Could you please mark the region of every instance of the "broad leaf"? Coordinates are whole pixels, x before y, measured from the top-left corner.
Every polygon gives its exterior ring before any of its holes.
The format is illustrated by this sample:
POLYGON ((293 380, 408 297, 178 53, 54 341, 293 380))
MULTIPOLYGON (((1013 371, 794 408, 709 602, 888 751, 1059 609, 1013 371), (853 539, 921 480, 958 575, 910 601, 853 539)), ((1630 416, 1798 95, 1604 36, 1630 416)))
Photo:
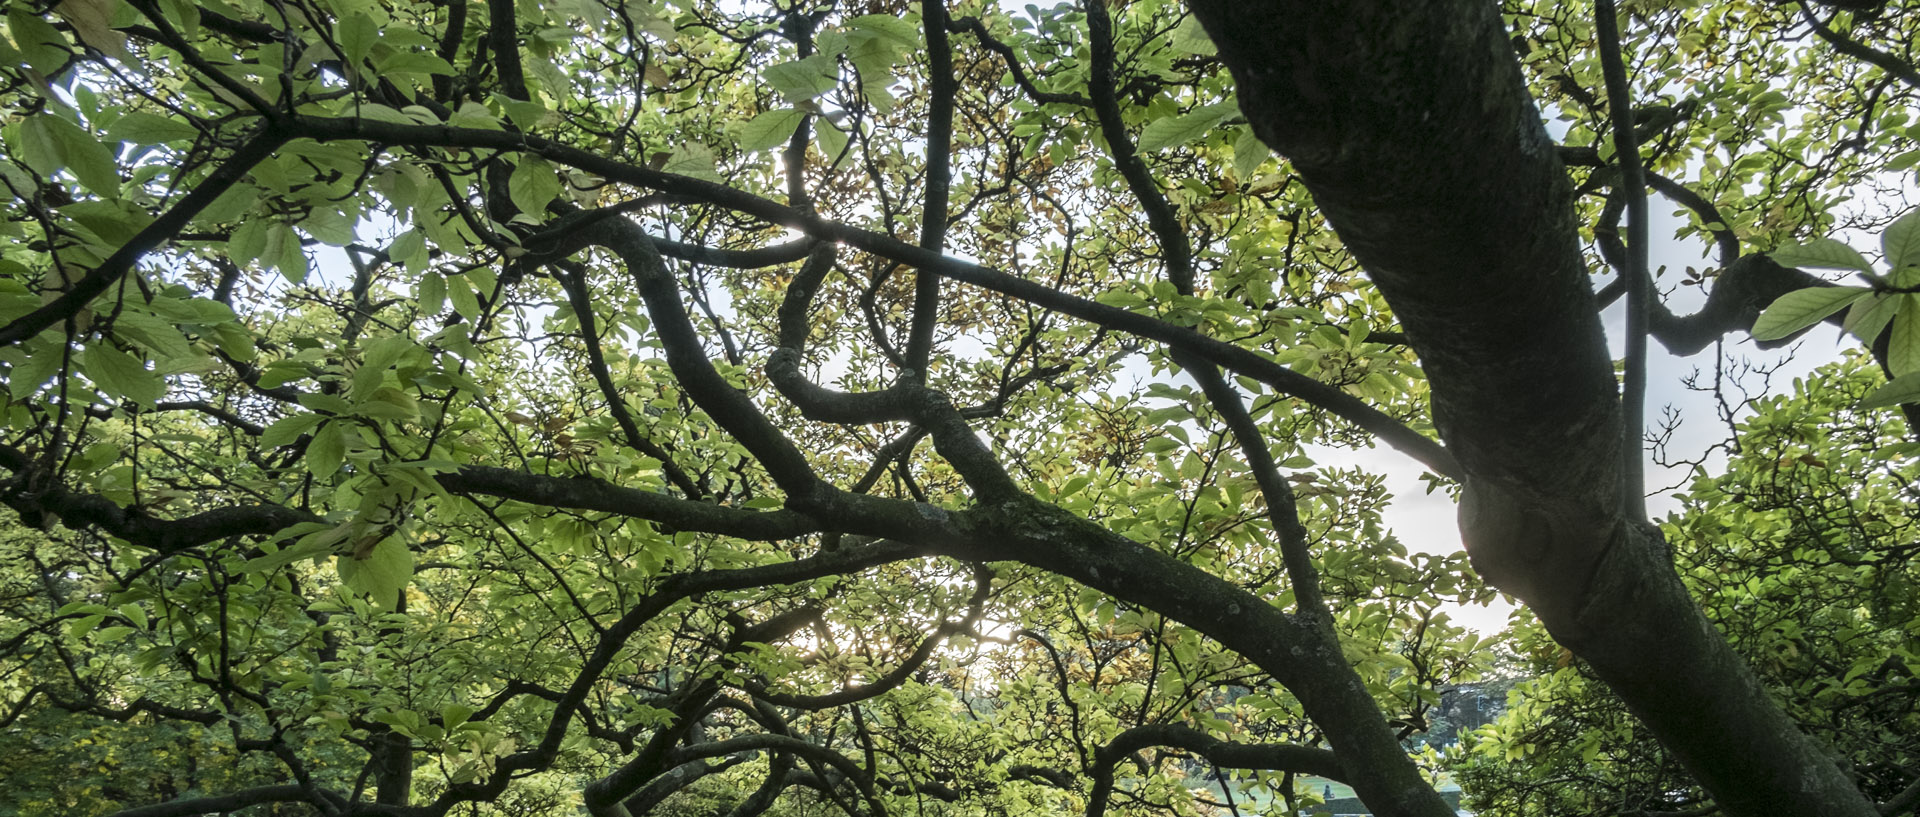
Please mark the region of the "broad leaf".
POLYGON ((1168 147, 1185 144, 1198 139, 1238 112, 1238 105, 1232 101, 1203 106, 1175 117, 1160 119, 1149 123, 1139 136, 1138 149, 1142 152, 1152 152, 1168 147))
POLYGON ((509 179, 508 190, 513 204, 523 213, 537 217, 544 216, 550 203, 564 191, 564 185, 554 167, 544 159, 537 156, 527 155, 520 158, 509 179))
POLYGON ((43 174, 50 175, 64 169, 95 193, 117 198, 121 181, 113 153, 90 133, 62 117, 51 113, 42 113, 28 118, 20 123, 21 159, 31 168, 43 174))
POLYGON ((1900 302, 1899 310, 1892 322, 1892 329, 1887 350, 1887 365, 1893 376, 1900 377, 1920 371, 1920 294, 1903 294, 1896 297, 1900 302))
POLYGON ((110 140, 128 142, 144 145, 157 145, 194 139, 199 135, 199 131, 191 125, 175 119, 144 112, 128 112, 107 129, 107 135, 110 140))
POLYGON ((1791 245, 1774 250, 1768 254, 1775 262, 1787 267, 1854 270, 1869 273, 1873 272, 1871 264, 1854 249, 1834 239, 1822 238, 1798 245, 1791 245))
POLYGON ((1817 323, 1834 313, 1871 294, 1872 290, 1862 287, 1814 287, 1790 292, 1780 297, 1759 316, 1750 333, 1756 340, 1767 341, 1785 338, 1817 323))
POLYGON ((762 72, 762 76, 765 81, 791 103, 800 103, 814 98, 832 89, 837 83, 837 65, 831 56, 824 54, 814 54, 804 59, 770 66, 762 72))
POLYGON ((364 554, 355 553, 337 557, 336 568, 343 583, 356 590, 371 595, 383 608, 392 609, 396 607, 401 593, 411 580, 414 566, 412 553, 394 537, 390 536, 372 547, 364 554))
POLYGON ((1887 264, 1892 271, 1896 286, 1911 286, 1912 282, 1903 281, 1907 268, 1920 267, 1920 207, 1897 219, 1885 229, 1881 237, 1882 248, 1887 264))
POLYGON ((135 403, 150 407, 164 395, 166 388, 164 381, 159 374, 148 369, 141 360, 103 341, 89 346, 82 355, 82 361, 89 378, 107 392, 135 403))
POLYGON ((798 127, 804 115, 800 110, 792 108, 781 108, 762 113, 740 127, 738 135, 741 150, 749 152, 764 151, 784 144, 793 134, 798 127))
POLYGON ((1860 403, 1861 408, 1885 408, 1908 403, 1920 404, 1920 373, 1910 373, 1896 378, 1867 395, 1860 403))

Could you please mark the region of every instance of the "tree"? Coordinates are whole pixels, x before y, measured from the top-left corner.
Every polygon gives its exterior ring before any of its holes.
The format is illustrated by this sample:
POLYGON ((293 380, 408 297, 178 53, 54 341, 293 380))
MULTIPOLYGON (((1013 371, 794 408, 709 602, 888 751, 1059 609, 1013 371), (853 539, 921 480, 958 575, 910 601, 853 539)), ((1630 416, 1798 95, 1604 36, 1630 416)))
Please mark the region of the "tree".
MULTIPOLYGON (((206 725, 255 766, 126 814, 192 814, 296 802, 323 813, 440 814, 470 806, 533 813, 574 792, 595 815, 671 808, 698 790, 735 810, 1181 811, 1205 804, 1182 777, 1205 761, 1222 796, 1292 796, 1295 773, 1345 780, 1378 814, 1450 814, 1401 742, 1421 727, 1437 684, 1481 669, 1441 602, 1486 597, 1458 558, 1415 556, 1379 528, 1379 481, 1309 461, 1304 445, 1388 443, 1461 495, 1467 548, 1480 575, 1526 602, 1732 814, 1872 814, 1863 793, 1776 704, 1687 595, 1641 502, 1645 338, 1696 351, 1817 278, 1749 253, 1830 228, 1832 197, 1915 155, 1900 102, 1913 94, 1911 17, 1883 4, 1848 10, 1675 5, 1590 15, 1553 7, 1159 3, 1004 11, 995 4, 391 3, 70 1, 9 5, 4 180, 13 194, 4 264, 7 504, 31 532, 9 542, 22 591, 9 598, 7 724, 45 712, 206 725), (1645 259, 1647 186, 1691 209, 1725 255, 1705 311, 1677 318, 1655 299, 1645 259), (1617 260, 1631 320, 1623 398, 1603 341, 1590 271, 1617 260), (1577 123, 1555 145, 1541 124, 1540 101, 1577 123), (1785 90, 1806 91, 1810 113, 1784 132, 1785 90), (1152 367, 1144 395, 1124 390, 1126 361, 1152 367), (1694 164, 1706 193, 1664 177, 1694 164), (1789 47, 1800 25, 1824 45, 1789 47)), ((1861 319, 1891 375, 1920 364, 1908 253, 1896 240, 1861 319)))
MULTIPOLYGON (((1681 498, 1686 509, 1663 524, 1675 549, 1676 569, 1716 624, 1793 716, 1839 757, 1870 797, 1906 808, 1920 793, 1903 769, 1913 765, 1917 710, 1911 640, 1917 612, 1913 603, 1914 464, 1902 453, 1915 447, 1883 414, 1853 408, 1881 379, 1851 360, 1794 383, 1790 393, 1760 397, 1725 474, 1697 479, 1681 498)), ((1564 814, 1681 812, 1702 807, 1708 799, 1590 673, 1536 627, 1528 627, 1515 645, 1529 680, 1501 722, 1471 740, 1456 771, 1479 800, 1480 814, 1564 814)))

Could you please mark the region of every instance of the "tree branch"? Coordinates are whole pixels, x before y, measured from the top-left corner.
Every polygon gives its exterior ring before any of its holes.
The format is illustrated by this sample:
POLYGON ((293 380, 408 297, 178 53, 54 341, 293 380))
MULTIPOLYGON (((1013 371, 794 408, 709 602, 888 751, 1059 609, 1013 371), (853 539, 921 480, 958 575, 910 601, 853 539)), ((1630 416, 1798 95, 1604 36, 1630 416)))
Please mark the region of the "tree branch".
POLYGON ((1638 140, 1635 131, 1630 86, 1620 48, 1617 12, 1613 0, 1594 0, 1598 48, 1608 93, 1608 101, 1621 187, 1625 194, 1628 229, 1626 265, 1621 273, 1627 282, 1627 296, 1624 345, 1625 353, 1622 389, 1621 501, 1628 519, 1646 520, 1644 462, 1645 407, 1647 383, 1647 340, 1651 301, 1655 297, 1648 261, 1648 209, 1638 140))
POLYGON ((305 788, 299 785, 277 785, 243 790, 223 795, 180 800, 123 810, 115 813, 110 817, 182 817, 189 815, 227 813, 262 804, 280 802, 309 802, 305 788))
MULTIPOLYGON (((483 147, 509 151, 531 150, 550 160, 592 172, 609 179, 675 193, 759 217, 770 222, 803 230, 816 240, 838 241, 879 256, 1109 328, 1181 348, 1221 367, 1263 382, 1280 392, 1322 408, 1357 425, 1441 475, 1458 478, 1464 474, 1447 449, 1344 391, 1295 372, 1256 352, 1209 338, 1188 328, 1070 294, 1004 272, 930 252, 887 235, 834 222, 725 185, 634 166, 532 136, 469 128, 413 126, 374 120, 298 117, 295 123, 302 133, 318 140, 351 139, 420 146, 483 147)), ((1516 318, 1516 327, 1533 324, 1516 318)))
POLYGON ((149 224, 57 298, 0 328, 0 347, 18 344, 75 315, 131 271, 140 259, 169 240, 210 204, 243 178, 255 165, 271 156, 289 137, 281 129, 269 126, 257 131, 231 156, 176 204, 149 224))
MULTIPOLYGON (((1809 5, 1803 2, 1800 6, 1801 15, 1816 35, 1829 44, 1837 51, 1876 66, 1916 90, 1920 90, 1920 70, 1896 56, 1870 47, 1834 30, 1814 15, 1809 5)), ((1830 2, 1825 4, 1842 8, 1858 10, 1860 6, 1841 2, 1830 2)))

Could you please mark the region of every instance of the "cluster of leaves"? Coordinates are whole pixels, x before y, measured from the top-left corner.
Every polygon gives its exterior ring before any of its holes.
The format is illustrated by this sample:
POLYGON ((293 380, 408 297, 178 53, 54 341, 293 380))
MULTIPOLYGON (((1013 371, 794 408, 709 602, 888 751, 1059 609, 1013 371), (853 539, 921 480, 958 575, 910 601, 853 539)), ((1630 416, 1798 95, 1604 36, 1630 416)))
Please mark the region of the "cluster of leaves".
POLYGON ((1871 285, 1808 288, 1783 295, 1765 310, 1753 327, 1753 337, 1763 341, 1785 339, 1845 309, 1844 330, 1870 346, 1886 333, 1886 367, 1890 382, 1866 397, 1861 406, 1876 409, 1920 401, 1920 209, 1894 220, 1880 236, 1883 257, 1889 270, 1884 275, 1876 274, 1871 263, 1847 245, 1830 237, 1770 252, 1776 262, 1787 266, 1849 270, 1863 276, 1871 285))
MULTIPOLYGON (((1725 474, 1700 478, 1676 498, 1683 507, 1664 523, 1677 567, 1712 619, 1772 690, 1878 801, 1895 802, 1913 786, 1920 751, 1920 620, 1915 535, 1920 532, 1918 445, 1900 419, 1856 407, 1879 379, 1858 355, 1795 383, 1792 393, 1762 398, 1741 428, 1725 474)), ((1474 733, 1455 753, 1451 767, 1481 814, 1544 815, 1683 812, 1701 808, 1711 800, 1603 685, 1530 619, 1514 628, 1509 671, 1522 678, 1501 721, 1474 733)))
MULTIPOLYGON (((1308 451, 1386 441, 1418 456, 1442 486, 1460 472, 1429 434, 1427 385, 1393 314, 1317 211, 1305 186, 1240 117, 1229 70, 1185 7, 1165 0, 1008 9, 1002 3, 406 0, 7 0, 0 49, 0 367, 0 497, 10 513, 0 545, 0 763, 28 774, 0 805, 28 812, 106 813, 166 800, 167 814, 303 808, 329 814, 791 813, 1192 814, 1245 800, 1301 805, 1297 775, 1420 777, 1399 744, 1427 728, 1440 687, 1484 672, 1485 645, 1447 620, 1446 605, 1488 599, 1460 554, 1412 554, 1381 522, 1387 495, 1377 475, 1314 463, 1308 451)), ((1706 87, 1650 151, 1661 168, 1736 157, 1708 190, 1732 208, 1699 228, 1764 243, 1826 223, 1825 185, 1857 183, 1865 162, 1834 144, 1829 116, 1769 143, 1784 106, 1758 96, 1772 39, 1667 50, 1667 41, 1744 27, 1708 7, 1675 2, 1642 31, 1642 83, 1676 87, 1731 59, 1750 84, 1706 87), (1741 188, 1783 151, 1831 153, 1753 196, 1741 188)), ((1577 19, 1514 3, 1534 79, 1577 98, 1599 86, 1577 19)), ((1588 104, 1563 151, 1593 167, 1585 193, 1607 186, 1601 107, 1588 104)), ((1857 79, 1809 56, 1807 83, 1852 95, 1857 79)), ((1875 150, 1907 151, 1887 105, 1875 150)), ((1612 194, 1585 202, 1605 230, 1612 194)))
MULTIPOLYGON (((17 767, 46 782, 89 757, 81 786, 9 788, 9 808, 94 814, 169 798, 211 809, 300 801, 322 810, 467 804, 515 814, 716 807, 865 813, 949 807, 1007 813, 1087 808, 1090 770, 1102 769, 1115 812, 1190 812, 1209 803, 1184 781, 1203 766, 1195 740, 1325 742, 1296 700, 1243 658, 1160 613, 1016 564, 932 559, 859 534, 858 521, 794 514, 782 476, 673 356, 696 355, 787 435, 823 479, 943 517, 971 506, 966 475, 925 447, 926 422, 822 423, 774 395, 771 359, 790 347, 812 381, 857 393, 908 378, 945 394, 1033 495, 1282 606, 1296 603, 1252 469, 1206 395, 1188 385, 1125 393, 1116 363, 1168 378, 1165 355, 1002 295, 947 291, 927 351, 913 352, 914 277, 888 258, 845 249, 792 312, 809 245, 779 245, 775 226, 609 180, 629 171, 775 197, 886 235, 952 218, 946 248, 1175 325, 1219 332, 1407 418, 1420 414, 1421 385, 1403 346, 1369 336, 1384 308, 1246 126, 1231 127, 1227 78, 1195 24, 1174 4, 1136 3, 1115 33, 1126 118, 1191 221, 1204 289, 1180 292, 1141 262, 1160 251, 1133 214, 1112 154, 1092 150, 1085 15, 1075 9, 954 8, 944 24, 956 90, 935 87, 920 13, 893 3, 806 11, 715 3, 69 3, 47 13, 19 1, 8 6, 3 177, 11 194, 0 263, 0 318, 18 327, 63 298, 89 300, 3 349, 8 519, 4 758, 23 757, 51 735, 110 729, 112 760, 72 748, 17 767), (569 262, 556 248, 593 228, 563 217, 581 206, 638 215, 671 258, 662 300, 630 258, 600 249, 569 262), (1176 726, 1187 748, 1144 749, 1138 766, 1100 754, 1123 733, 1176 726), (926 122, 943 106, 954 123, 943 154, 923 156, 926 122), (218 773, 174 772, 184 729, 218 773)), ((1356 439, 1354 428, 1321 409, 1267 396, 1251 410, 1295 476, 1350 660, 1394 721, 1417 731, 1439 684, 1477 672, 1472 646, 1438 608, 1489 592, 1464 581, 1464 557, 1409 554, 1381 524, 1378 477, 1312 466, 1300 446, 1356 439)), ((1235 789, 1294 798, 1288 771, 1220 772, 1235 789)))

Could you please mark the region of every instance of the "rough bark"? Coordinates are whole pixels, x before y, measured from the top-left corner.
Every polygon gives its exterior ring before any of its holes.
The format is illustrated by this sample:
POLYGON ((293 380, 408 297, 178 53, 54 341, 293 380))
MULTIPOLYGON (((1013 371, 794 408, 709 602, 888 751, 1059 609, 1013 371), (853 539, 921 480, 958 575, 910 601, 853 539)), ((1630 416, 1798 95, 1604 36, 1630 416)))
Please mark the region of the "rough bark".
POLYGON ((1873 815, 1873 807, 1778 707, 1698 610, 1673 572, 1656 529, 1623 513, 1622 460, 1621 406, 1577 236, 1570 184, 1527 91, 1494 3, 1238 3, 1197 0, 1191 4, 1235 76, 1242 106, 1260 137, 1292 162, 1327 217, 1392 306, 1431 380, 1436 426, 1467 474, 1460 523, 1472 562, 1488 581, 1526 601, 1560 641, 1589 662, 1732 815, 1873 815))

